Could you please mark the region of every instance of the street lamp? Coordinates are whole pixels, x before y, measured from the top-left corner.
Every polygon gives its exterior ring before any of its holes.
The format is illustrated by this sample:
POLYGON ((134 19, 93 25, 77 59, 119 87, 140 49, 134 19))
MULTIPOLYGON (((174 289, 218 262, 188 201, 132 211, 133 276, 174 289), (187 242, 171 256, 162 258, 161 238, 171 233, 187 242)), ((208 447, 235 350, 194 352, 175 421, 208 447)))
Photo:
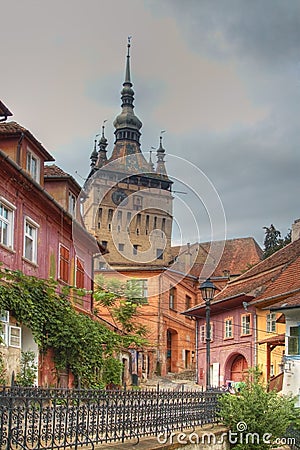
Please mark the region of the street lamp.
POLYGON ((211 281, 209 278, 201 284, 199 288, 203 299, 205 303, 206 307, 206 389, 210 388, 210 346, 211 336, 210 317, 210 313, 211 301, 213 300, 214 294, 217 289, 215 285, 211 281))

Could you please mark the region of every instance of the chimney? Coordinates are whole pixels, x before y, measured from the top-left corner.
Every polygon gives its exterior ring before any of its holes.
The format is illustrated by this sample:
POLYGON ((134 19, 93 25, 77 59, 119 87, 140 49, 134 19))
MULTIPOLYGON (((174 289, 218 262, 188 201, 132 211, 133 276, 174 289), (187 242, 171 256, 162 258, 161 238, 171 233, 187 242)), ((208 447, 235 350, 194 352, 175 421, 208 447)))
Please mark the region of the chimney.
POLYGON ((291 242, 293 242, 299 239, 300 237, 300 219, 296 219, 292 225, 292 229, 291 242))

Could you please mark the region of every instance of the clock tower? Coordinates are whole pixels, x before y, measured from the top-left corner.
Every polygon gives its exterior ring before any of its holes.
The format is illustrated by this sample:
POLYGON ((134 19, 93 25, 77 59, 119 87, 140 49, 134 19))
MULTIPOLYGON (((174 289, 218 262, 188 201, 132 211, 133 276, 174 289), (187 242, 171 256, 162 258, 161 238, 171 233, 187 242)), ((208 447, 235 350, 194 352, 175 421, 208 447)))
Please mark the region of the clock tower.
POLYGON ((172 182, 168 177, 165 165, 165 153, 161 135, 157 155, 157 163, 155 168, 150 155, 148 162, 140 149, 140 142, 142 123, 134 112, 134 93, 132 86, 130 71, 130 40, 128 40, 125 72, 125 79, 121 93, 121 111, 114 121, 115 137, 114 147, 110 158, 107 157, 107 141, 103 124, 102 135, 98 144, 96 140, 91 157, 91 170, 83 189, 82 202, 82 216, 87 230, 97 238, 108 251, 102 258, 99 269, 110 266, 116 268, 141 266, 167 266, 171 258, 170 252, 172 227, 172 182))

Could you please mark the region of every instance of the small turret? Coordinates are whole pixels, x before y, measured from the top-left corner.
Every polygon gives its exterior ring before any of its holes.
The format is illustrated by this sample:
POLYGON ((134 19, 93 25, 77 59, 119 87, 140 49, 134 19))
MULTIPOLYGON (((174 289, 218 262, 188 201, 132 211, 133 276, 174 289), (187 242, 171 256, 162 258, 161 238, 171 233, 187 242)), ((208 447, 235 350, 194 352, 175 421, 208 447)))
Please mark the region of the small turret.
POLYGON ((108 144, 105 135, 104 136, 105 125, 106 119, 103 123, 102 128, 102 134, 98 144, 99 148, 98 155, 97 164, 97 168, 100 168, 107 163, 107 152, 106 148, 108 144))
POLYGON ((162 133, 165 131, 162 131, 160 137, 160 143, 159 147, 157 151, 157 163, 156 172, 160 175, 164 177, 167 177, 167 172, 166 170, 164 156, 165 158, 165 150, 162 145, 162 133))

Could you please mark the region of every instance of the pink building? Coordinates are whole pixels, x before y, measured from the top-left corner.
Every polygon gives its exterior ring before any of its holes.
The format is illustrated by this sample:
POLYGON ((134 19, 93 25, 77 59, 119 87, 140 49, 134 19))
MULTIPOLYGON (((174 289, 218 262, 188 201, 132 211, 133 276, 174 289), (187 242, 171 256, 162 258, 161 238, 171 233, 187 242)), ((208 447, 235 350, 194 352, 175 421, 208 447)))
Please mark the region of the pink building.
MULTIPOLYGON (((0 127, 0 259, 4 267, 14 270, 19 270, 26 274, 46 279, 52 277, 62 283, 91 291, 93 287, 93 255, 102 251, 95 241, 74 219, 75 206, 80 187, 73 178, 56 167, 46 168, 45 162, 53 161, 52 157, 38 140, 26 129, 15 122, 1 122, 0 127)), ((13 331, 15 338, 6 341, 7 345, 3 346, 2 351, 6 356, 8 376, 16 369, 21 351, 34 350, 39 365, 38 384, 51 384, 55 382, 52 375, 53 363, 51 359, 42 361, 30 330, 22 326, 16 326, 14 318, 6 314, 9 318, 7 326, 13 331)), ((73 301, 76 309, 87 314, 93 311, 92 295, 88 294, 73 301)))

